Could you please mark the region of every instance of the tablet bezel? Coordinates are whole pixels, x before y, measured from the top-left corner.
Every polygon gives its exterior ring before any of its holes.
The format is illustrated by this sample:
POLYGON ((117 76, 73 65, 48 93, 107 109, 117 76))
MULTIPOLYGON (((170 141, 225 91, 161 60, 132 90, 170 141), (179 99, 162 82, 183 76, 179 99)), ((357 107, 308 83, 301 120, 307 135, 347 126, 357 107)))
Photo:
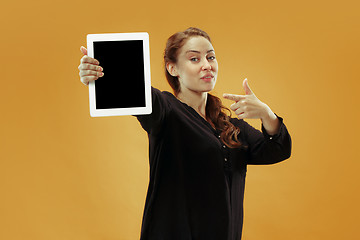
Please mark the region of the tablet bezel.
POLYGON ((90 113, 91 117, 117 116, 130 115, 140 115, 149 114, 152 112, 151 95, 151 84, 150 61, 149 38, 149 34, 146 32, 137 32, 135 33, 116 33, 94 34, 87 34, 87 44, 88 56, 94 58, 94 42, 102 41, 119 41, 138 40, 142 40, 143 44, 144 69, 145 99, 145 107, 114 108, 108 109, 96 109, 95 81, 89 81, 89 97, 90 113))

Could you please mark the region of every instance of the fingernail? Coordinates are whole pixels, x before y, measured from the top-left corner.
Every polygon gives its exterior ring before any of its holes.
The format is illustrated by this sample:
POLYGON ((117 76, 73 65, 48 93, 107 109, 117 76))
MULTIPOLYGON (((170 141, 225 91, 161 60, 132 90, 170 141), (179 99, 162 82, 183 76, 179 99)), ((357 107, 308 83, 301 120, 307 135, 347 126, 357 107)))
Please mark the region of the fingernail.
POLYGON ((103 71, 103 68, 102 67, 98 67, 97 71, 98 70, 99 71, 103 71))
POLYGON ((100 76, 101 78, 104 74, 102 71, 100 74, 100 76))

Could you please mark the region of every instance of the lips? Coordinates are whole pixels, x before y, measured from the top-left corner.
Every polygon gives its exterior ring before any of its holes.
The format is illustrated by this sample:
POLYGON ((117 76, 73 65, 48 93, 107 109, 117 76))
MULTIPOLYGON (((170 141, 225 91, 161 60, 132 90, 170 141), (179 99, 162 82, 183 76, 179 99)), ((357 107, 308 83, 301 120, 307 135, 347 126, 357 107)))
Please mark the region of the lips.
POLYGON ((200 78, 204 80, 207 81, 205 80, 211 81, 212 80, 214 76, 211 74, 207 74, 204 76, 200 78))

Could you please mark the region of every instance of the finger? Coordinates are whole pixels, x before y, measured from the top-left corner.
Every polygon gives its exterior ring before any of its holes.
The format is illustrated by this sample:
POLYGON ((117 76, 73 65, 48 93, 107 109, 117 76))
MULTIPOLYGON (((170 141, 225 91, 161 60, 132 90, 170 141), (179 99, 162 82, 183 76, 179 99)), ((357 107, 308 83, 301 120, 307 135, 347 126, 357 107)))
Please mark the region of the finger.
POLYGON ((101 66, 90 64, 82 63, 84 64, 80 64, 78 67, 79 70, 90 70, 99 71, 103 71, 103 68, 101 66))
POLYGON ((236 109, 236 111, 234 111, 235 114, 239 116, 240 115, 245 113, 245 109, 241 108, 237 108, 239 109, 236 109))
POLYGON ((245 78, 245 80, 243 82, 243 87, 245 91, 246 96, 247 95, 249 95, 253 94, 253 93, 250 87, 249 86, 247 78, 245 78))
POLYGON ((244 113, 242 113, 238 115, 239 120, 240 119, 243 119, 248 118, 248 114, 244 113))
POLYGON ((81 70, 79 73, 80 77, 88 76, 92 76, 101 77, 105 74, 103 72, 90 70, 81 70))
POLYGON ((98 79, 98 77, 94 76, 84 76, 86 77, 81 77, 80 80, 83 84, 87 85, 90 83, 88 82, 94 81, 98 79))
POLYGON ((250 109, 242 108, 244 109, 239 109, 239 111, 234 113, 241 119, 246 119, 244 118, 250 119, 254 119, 254 111, 253 111, 250 109))
POLYGON ((83 63, 88 63, 92 64, 99 65, 99 61, 93 58, 86 55, 85 55, 81 58, 80 62, 83 63))
POLYGON ((87 63, 97 65, 99 65, 99 61, 93 58, 86 55, 85 55, 81 58, 80 62, 83 63, 87 63))
POLYGON ((240 107, 241 107, 240 103, 239 105, 240 101, 237 102, 236 102, 231 105, 230 104, 230 109, 234 111, 235 111, 240 107))
POLYGON ((238 102, 236 101, 241 101, 239 100, 244 99, 245 96, 241 95, 229 94, 223 94, 223 97, 226 99, 232 100, 238 102))
POLYGON ((87 49, 85 47, 81 46, 80 49, 81 52, 85 55, 87 55, 87 49))
POLYGON ((236 111, 238 108, 243 107, 245 106, 246 102, 246 100, 244 99, 242 100, 241 100, 232 104, 231 106, 230 104, 230 109, 234 111, 236 111))

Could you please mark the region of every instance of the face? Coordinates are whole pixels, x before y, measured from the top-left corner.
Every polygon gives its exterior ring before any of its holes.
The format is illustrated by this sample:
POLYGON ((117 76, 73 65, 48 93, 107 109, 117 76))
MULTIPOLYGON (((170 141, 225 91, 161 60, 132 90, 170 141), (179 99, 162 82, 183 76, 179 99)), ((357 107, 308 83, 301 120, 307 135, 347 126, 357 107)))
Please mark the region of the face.
POLYGON ((180 92, 191 91, 199 93, 211 91, 214 87, 216 82, 218 69, 218 65, 217 61, 215 57, 215 52, 213 46, 206 38, 199 36, 189 38, 182 48, 180 48, 178 54, 177 63, 170 66, 170 72, 173 76, 177 76, 180 83, 180 92))

